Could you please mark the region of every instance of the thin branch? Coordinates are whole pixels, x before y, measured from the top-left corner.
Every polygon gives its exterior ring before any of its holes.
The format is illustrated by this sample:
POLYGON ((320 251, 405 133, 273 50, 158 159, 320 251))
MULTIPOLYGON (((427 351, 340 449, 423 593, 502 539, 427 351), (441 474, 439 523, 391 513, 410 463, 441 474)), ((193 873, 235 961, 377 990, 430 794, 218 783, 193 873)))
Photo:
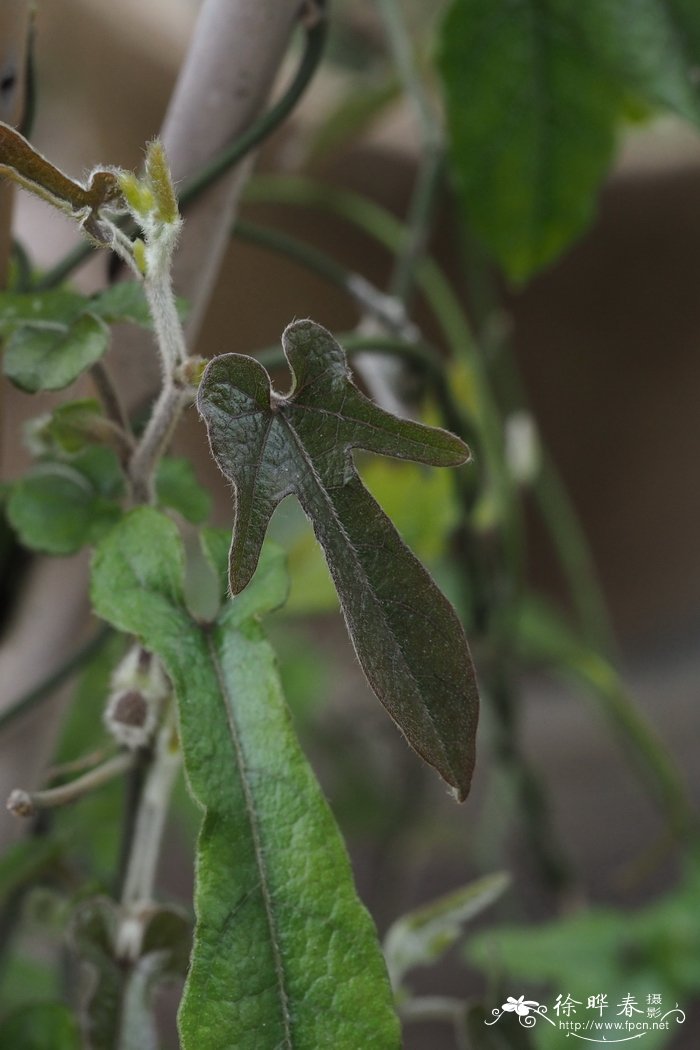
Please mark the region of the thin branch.
POLYGON ((307 29, 302 57, 299 67, 291 83, 279 101, 194 176, 186 180, 178 196, 183 210, 204 191, 237 164, 249 153, 269 137, 287 118, 296 107, 316 73, 324 51, 327 34, 327 19, 319 3, 319 16, 307 29))
POLYGON ((121 775, 133 766, 135 761, 135 753, 124 751, 104 763, 94 768, 82 776, 60 786, 31 793, 21 789, 13 790, 7 802, 7 809, 15 816, 24 818, 35 816, 38 811, 62 806, 74 802, 121 775))
POLYGON ((156 465, 168 446, 183 410, 192 399, 194 393, 188 388, 183 388, 170 379, 163 386, 151 414, 149 421, 129 464, 129 474, 133 488, 133 499, 136 504, 153 502, 153 476, 156 465))
POLYGON ((123 916, 117 936, 116 951, 120 959, 133 960, 139 957, 143 932, 143 909, 151 903, 154 890, 156 871, 161 848, 161 842, 172 791, 182 758, 175 726, 175 708, 172 700, 157 739, 155 754, 148 770, 140 798, 130 845, 129 858, 121 898, 123 916))
MULTIPOLYGON (((307 27, 304 48, 299 67, 289 86, 277 103, 255 121, 194 175, 185 181, 178 194, 180 205, 183 210, 195 202, 210 187, 225 175, 274 132, 288 117, 302 98, 316 71, 323 55, 327 34, 327 19, 321 9, 320 17, 307 27)), ((91 258, 93 250, 92 244, 80 242, 38 279, 35 285, 35 290, 46 290, 61 284, 74 272, 91 258)))
POLYGON ((90 374, 107 416, 127 438, 131 435, 131 424, 122 404, 117 388, 104 361, 96 361, 91 367, 90 374))
POLYGON ((404 10, 399 0, 378 0, 378 5, 384 22, 388 40, 404 91, 415 113, 420 134, 420 153, 419 164, 406 223, 406 235, 397 255, 390 283, 390 294, 407 303, 413 288, 415 268, 426 250, 432 226, 437 198, 442 182, 444 155, 444 146, 442 129, 417 66, 412 42, 405 19, 404 10))
POLYGON ((234 234, 246 242, 284 254, 333 284, 348 294, 363 311, 377 318, 391 333, 405 330, 405 317, 399 302, 384 293, 360 274, 346 268, 332 257, 310 245, 279 230, 260 226, 238 219, 234 227, 234 234))

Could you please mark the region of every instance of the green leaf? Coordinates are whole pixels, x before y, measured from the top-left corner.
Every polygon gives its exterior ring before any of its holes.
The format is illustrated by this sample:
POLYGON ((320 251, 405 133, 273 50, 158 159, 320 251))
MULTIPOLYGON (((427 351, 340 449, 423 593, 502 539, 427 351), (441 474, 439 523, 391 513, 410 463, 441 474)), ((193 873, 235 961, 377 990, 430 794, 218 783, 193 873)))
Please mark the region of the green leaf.
MULTIPOLYGON (((96 457, 85 455, 82 462, 77 461, 70 465, 63 463, 41 463, 14 484, 7 506, 7 517, 22 543, 31 549, 50 554, 63 555, 74 553, 86 544, 94 543, 120 516, 121 510, 112 497, 117 493, 100 491, 109 482, 88 472, 95 466, 96 457)), ((90 453, 108 452, 97 448, 86 450, 90 453)))
MULTIPOLYGON (((682 884, 664 897, 637 911, 591 908, 568 917, 536 925, 491 929, 470 939, 464 952, 470 962, 494 977, 506 975, 517 988, 507 994, 521 995, 521 986, 546 985, 555 994, 569 994, 585 1006, 587 997, 600 993, 607 994, 609 1007, 603 1018, 612 1020, 624 995, 632 993, 644 1007, 648 993, 662 994, 664 1011, 678 1004, 683 1009, 700 990, 700 915, 697 904, 700 882, 696 865, 690 867, 682 884)), ((547 1050, 560 1050, 562 1031, 539 1025, 535 1044, 547 1050)), ((644 1045, 657 1048, 669 1041, 670 1031, 649 1030, 644 1036, 644 1045)))
POLYGON ((22 390, 32 393, 42 390, 59 390, 69 385, 87 368, 98 360, 107 350, 109 343, 109 329, 103 321, 89 314, 84 314, 68 325, 59 324, 49 327, 23 327, 16 330, 7 343, 4 358, 4 372, 22 390))
MULTIPOLYGON (((87 300, 86 310, 110 324, 127 322, 148 328, 152 327, 152 320, 143 285, 135 281, 119 281, 87 300)), ((188 306, 184 299, 177 298, 177 309, 181 320, 186 319, 188 306)))
POLYGON ((88 300, 81 294, 65 290, 55 290, 38 293, 22 293, 0 292, 0 336, 6 338, 22 327, 48 328, 67 327, 85 310, 88 300))
POLYGON ((681 42, 689 62, 697 71, 697 66, 700 65, 700 8, 695 0, 666 0, 666 8, 677 32, 677 39, 681 42))
POLYGON ((31 420, 27 428, 27 441, 33 454, 39 456, 68 457, 83 450, 98 437, 100 427, 104 424, 105 418, 101 405, 96 399, 88 398, 67 402, 58 406, 50 413, 31 420))
POLYGON ((282 601, 287 586, 278 552, 265 555, 250 589, 225 607, 215 625, 195 624, 186 610, 183 592, 184 556, 176 526, 159 512, 145 508, 133 512, 101 542, 94 559, 93 597, 97 613, 122 630, 134 633, 163 660, 177 695, 185 767, 191 791, 205 815, 198 843, 195 945, 179 1019, 183 1050, 220 1050, 223 1042, 240 1050, 331 1047, 352 1050, 360 1046, 396 1049, 400 1041, 386 974, 371 922, 355 895, 349 865, 333 819, 297 743, 281 694, 272 654, 256 618, 282 601))
POLYGON ((34 1003, 18 1009, 0 1022, 0 1046, 9 1050, 81 1050, 77 1025, 71 1013, 62 1003, 34 1003))
POLYGON ((175 510, 191 523, 200 524, 208 518, 211 512, 212 504, 211 495, 198 483, 193 467, 189 460, 182 458, 165 458, 160 462, 156 477, 156 497, 159 505, 175 510))
POLYGON ((407 972, 417 966, 425 966, 436 962, 462 936, 463 926, 499 898, 508 886, 510 881, 508 874, 498 873, 479 880, 457 891, 444 896, 400 918, 392 924, 384 939, 384 952, 390 976, 395 992, 399 990, 407 972))
POLYGON ((143 285, 134 281, 120 281, 93 296, 89 301, 88 311, 101 318, 109 324, 129 322, 144 327, 151 327, 152 323, 147 300, 144 293, 143 285))
POLYGON ((461 800, 467 795, 473 767, 478 698, 475 676, 464 633, 455 612, 359 480, 350 451, 357 447, 378 453, 435 465, 459 465, 469 457, 468 449, 458 438, 444 431, 394 417, 375 406, 352 384, 343 350, 326 330, 308 320, 289 325, 283 336, 283 346, 295 379, 291 393, 285 398, 272 391, 267 371, 255 360, 230 353, 209 362, 200 386, 197 405, 207 424, 213 453, 222 471, 236 486, 236 507, 229 575, 232 594, 240 593, 253 575, 270 517, 278 503, 291 493, 297 496, 323 548, 357 654, 372 688, 413 748, 444 777, 461 800))
POLYGON ((442 29, 440 63, 445 92, 455 174, 470 225, 514 281, 522 281, 555 258, 592 221, 597 192, 611 161, 617 127, 629 98, 671 107, 683 116, 698 121, 698 107, 678 37, 665 9, 655 0, 588 0, 584 3, 555 0, 453 0, 442 29))

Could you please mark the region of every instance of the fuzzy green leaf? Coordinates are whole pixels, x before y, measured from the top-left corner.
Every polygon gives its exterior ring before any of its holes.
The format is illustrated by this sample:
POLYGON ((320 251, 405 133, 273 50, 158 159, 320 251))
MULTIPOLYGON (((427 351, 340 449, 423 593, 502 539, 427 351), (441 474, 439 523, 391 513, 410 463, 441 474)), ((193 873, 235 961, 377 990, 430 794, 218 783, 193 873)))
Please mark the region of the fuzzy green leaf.
POLYGON ((86 297, 76 292, 59 289, 38 293, 24 293, 0 292, 0 336, 6 338, 21 327, 30 326, 37 328, 62 325, 67 327, 84 311, 88 301, 86 297))
POLYGON ((442 29, 440 64, 445 91, 455 173, 470 224, 510 277, 519 282, 553 260, 588 225, 594 213, 597 192, 611 161, 617 128, 629 102, 666 106, 698 123, 699 109, 692 88, 690 70, 668 11, 656 0, 586 0, 580 3, 558 0, 453 0, 442 29))
POLYGON ((205 627, 194 622, 184 606, 184 552, 175 525, 155 510, 144 508, 133 512, 101 542, 94 559, 93 597, 97 613, 122 630, 134 633, 163 660, 176 692, 186 772, 192 794, 205 813, 198 844, 196 901, 197 923, 192 961, 179 1015, 183 1050, 220 1050, 223 1045, 243 1050, 295 1050, 323 1047, 354 1050, 360 1045, 393 1050, 401 1044, 386 974, 371 922, 355 895, 349 864, 333 820, 297 743, 281 693, 272 653, 256 617, 283 601, 286 583, 279 552, 269 552, 246 593, 225 606, 216 623, 205 627))
POLYGON ((498 873, 479 880, 459 890, 438 899, 400 918, 392 924, 385 937, 384 952, 393 987, 397 992, 407 972, 417 966, 426 966, 435 962, 462 936, 463 926, 499 898, 509 884, 509 875, 498 873))
POLYGON ((121 512, 116 499, 121 493, 121 476, 114 472, 114 458, 110 450, 93 447, 75 457, 71 464, 56 462, 40 463, 13 485, 6 509, 8 520, 17 533, 21 542, 30 549, 50 554, 63 555, 74 553, 86 544, 94 543, 119 517, 121 512))
POLYGON ((152 321, 142 284, 134 281, 120 281, 94 296, 89 300, 88 307, 89 311, 109 324, 129 322, 144 327, 151 327, 152 321))
POLYGON ((89 398, 67 402, 58 406, 50 413, 29 421, 26 430, 28 444, 33 454, 38 457, 46 456, 60 458, 68 457, 82 451, 98 438, 100 430, 104 425, 105 417, 99 401, 89 398))
POLYGON ((475 676, 464 633, 455 612, 361 482, 353 464, 351 450, 357 448, 434 465, 460 465, 470 456, 467 447, 453 434, 392 416, 371 403, 351 382, 343 350, 327 331, 311 321, 298 321, 286 329, 282 343, 294 376, 293 389, 284 399, 272 390, 267 372, 256 360, 231 353, 212 360, 205 371, 197 405, 207 424, 213 454, 224 474, 234 482, 236 493, 235 521, 230 557, 231 593, 240 593, 253 575, 270 517, 282 498, 296 494, 323 548, 358 657, 372 688, 413 748, 442 775, 461 800, 467 796, 473 767, 478 698, 475 676))
POLYGON ((109 347, 109 329, 102 320, 89 314, 83 314, 67 326, 62 324, 44 327, 25 326, 17 329, 7 343, 4 358, 4 372, 14 384, 26 392, 32 393, 42 390, 58 390, 67 387, 87 368, 98 360, 109 347))
MULTIPOLYGON (((152 328, 152 320, 143 285, 135 281, 120 281, 84 301, 84 309, 110 324, 123 323, 127 322, 147 328, 152 328)), ((186 320, 188 307, 186 300, 179 297, 176 301, 177 310, 181 320, 186 320)))
POLYGON ((156 477, 156 497, 159 505, 175 510, 191 523, 200 524, 206 520, 211 512, 212 502, 210 494, 200 486, 190 461, 182 458, 171 458, 162 459, 159 465, 156 477))

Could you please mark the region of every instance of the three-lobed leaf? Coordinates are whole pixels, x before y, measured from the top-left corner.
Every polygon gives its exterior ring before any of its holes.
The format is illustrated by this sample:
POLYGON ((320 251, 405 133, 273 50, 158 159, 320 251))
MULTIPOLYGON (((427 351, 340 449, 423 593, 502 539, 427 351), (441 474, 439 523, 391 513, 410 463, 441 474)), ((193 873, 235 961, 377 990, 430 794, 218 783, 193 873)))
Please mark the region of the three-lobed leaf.
POLYGON ((455 435, 390 415, 373 404, 352 384, 342 348, 325 329, 311 321, 298 321, 286 328, 282 343, 295 380, 290 395, 282 397, 272 390, 268 374, 256 360, 231 353, 209 362, 200 386, 197 404, 208 428, 212 452, 222 471, 236 485, 235 518, 230 557, 230 588, 235 595, 243 590, 254 572, 270 517, 281 500, 292 493, 298 498, 325 553, 358 658, 373 689, 412 747, 443 776, 461 800, 467 796, 473 768, 478 699, 475 675, 463 630, 454 610, 360 481, 351 458, 353 448, 435 465, 459 465, 469 458, 468 449, 455 435))
MULTIPOLYGON (((161 658, 171 678, 177 698, 181 741, 189 787, 204 814, 197 850, 196 929, 191 966, 180 1011, 182 1050, 219 1050, 223 1045, 245 1050, 312 1050, 324 1046, 347 1050, 370 1045, 380 1050, 394 1050, 401 1044, 386 972, 371 921, 356 896, 347 857, 335 824, 296 739, 283 701, 272 652, 257 621, 258 615, 283 601, 287 585, 279 552, 269 551, 247 592, 224 605, 215 623, 200 625, 188 613, 184 593, 184 552, 175 524, 154 509, 134 510, 102 540, 94 556, 92 593, 96 612, 121 630, 134 633, 161 658)), ((218 562, 216 535, 210 533, 212 562, 218 562)))

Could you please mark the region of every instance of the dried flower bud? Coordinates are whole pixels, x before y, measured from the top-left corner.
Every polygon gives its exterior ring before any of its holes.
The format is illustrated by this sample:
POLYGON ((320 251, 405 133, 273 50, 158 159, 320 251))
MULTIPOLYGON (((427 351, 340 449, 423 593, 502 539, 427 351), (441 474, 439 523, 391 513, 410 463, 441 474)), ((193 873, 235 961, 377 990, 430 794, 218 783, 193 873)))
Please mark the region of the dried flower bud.
POLYGON ((104 716, 105 725, 112 736, 121 744, 133 749, 147 746, 153 737, 159 722, 162 705, 171 692, 170 683, 158 658, 138 645, 131 648, 112 675, 111 689, 104 716))

